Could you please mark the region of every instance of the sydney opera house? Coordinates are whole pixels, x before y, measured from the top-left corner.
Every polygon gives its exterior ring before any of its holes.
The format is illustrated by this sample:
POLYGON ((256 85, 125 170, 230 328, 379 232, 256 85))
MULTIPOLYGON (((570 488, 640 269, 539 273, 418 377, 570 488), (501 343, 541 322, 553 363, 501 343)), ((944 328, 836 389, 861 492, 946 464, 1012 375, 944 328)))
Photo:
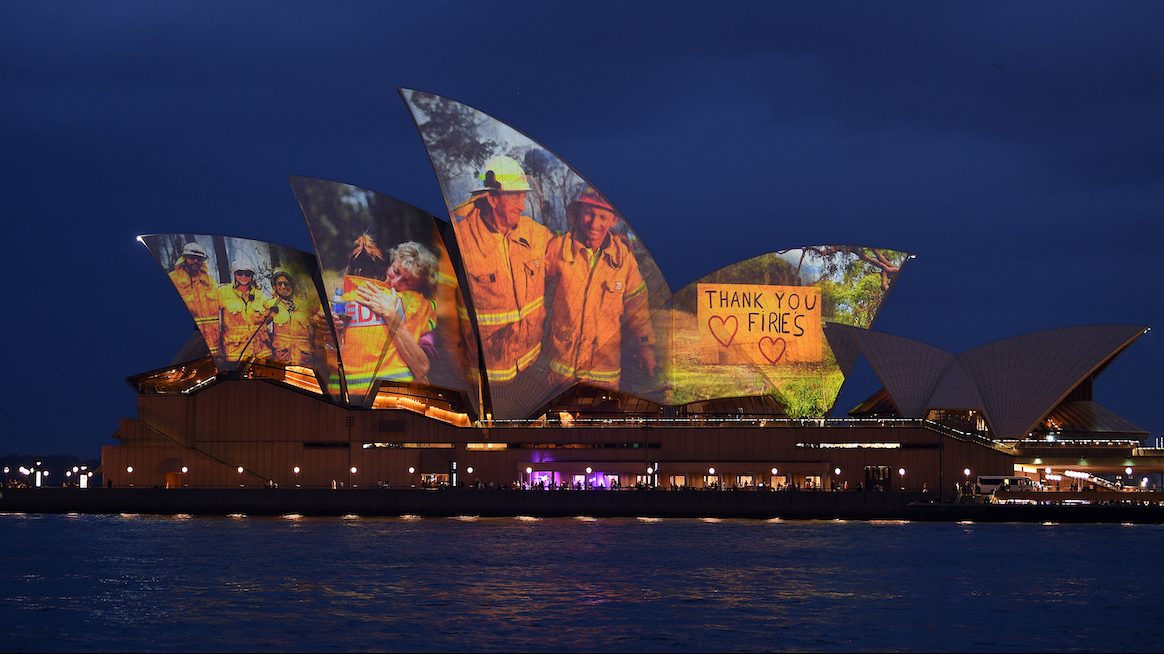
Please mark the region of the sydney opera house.
POLYGON ((106 481, 113 486, 217 487, 526 486, 535 488, 906 489, 937 489, 983 475, 1021 476, 1064 486, 1078 474, 1109 473, 1139 480, 1164 469, 1157 450, 1141 446, 1148 432, 1093 401, 1092 386, 1104 367, 1148 330, 1138 325, 1074 326, 1012 337, 958 353, 870 329, 888 293, 912 256, 889 248, 848 245, 788 247, 733 264, 672 290, 638 232, 595 186, 537 141, 472 107, 428 93, 401 90, 436 172, 448 214, 437 217, 377 192, 334 181, 295 177, 290 181, 315 247, 312 253, 241 237, 193 233, 140 236, 190 311, 196 330, 170 364, 129 378, 138 395, 138 416, 123 420, 101 459, 106 481), (841 384, 863 356, 883 387, 844 416, 833 411, 841 384))

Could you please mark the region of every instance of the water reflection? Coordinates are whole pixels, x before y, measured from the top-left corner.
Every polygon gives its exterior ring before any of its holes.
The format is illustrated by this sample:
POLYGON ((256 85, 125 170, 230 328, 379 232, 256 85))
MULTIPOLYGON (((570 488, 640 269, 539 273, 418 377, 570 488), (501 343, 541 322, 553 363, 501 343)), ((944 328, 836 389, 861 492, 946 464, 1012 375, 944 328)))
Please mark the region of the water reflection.
POLYGON ((448 519, 255 517, 239 519, 99 516, 0 516, 0 640, 10 649, 262 651, 409 650, 715 651, 728 650, 1050 650, 1067 634, 1102 649, 1142 649, 1163 635, 1152 590, 1159 582, 1150 566, 1164 527, 1127 529, 1117 525, 1036 525, 867 522, 785 521, 555 518, 537 521, 459 516, 448 519))

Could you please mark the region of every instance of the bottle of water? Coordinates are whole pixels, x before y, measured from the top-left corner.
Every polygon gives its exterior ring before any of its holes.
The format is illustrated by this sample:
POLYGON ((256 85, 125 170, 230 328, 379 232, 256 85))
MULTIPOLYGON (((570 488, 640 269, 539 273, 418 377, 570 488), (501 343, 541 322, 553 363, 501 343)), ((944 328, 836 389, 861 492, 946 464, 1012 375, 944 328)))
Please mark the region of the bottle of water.
POLYGON ((342 319, 347 320, 346 302, 343 300, 342 293, 342 288, 337 287, 333 295, 332 302, 332 309, 333 315, 342 319))

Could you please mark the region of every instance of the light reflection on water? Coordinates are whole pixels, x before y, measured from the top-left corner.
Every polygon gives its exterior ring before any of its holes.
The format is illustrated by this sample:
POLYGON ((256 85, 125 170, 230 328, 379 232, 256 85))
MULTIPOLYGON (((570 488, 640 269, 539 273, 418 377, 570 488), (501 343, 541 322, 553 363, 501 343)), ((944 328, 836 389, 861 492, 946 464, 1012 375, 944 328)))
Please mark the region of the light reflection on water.
POLYGON ((979 524, 804 521, 477 518, 429 519, 279 517, 238 519, 165 516, 0 516, 0 643, 17 650, 397 651, 854 650, 1100 650, 1153 648, 1164 634, 1153 589, 1161 585, 1154 561, 1164 526, 979 524))

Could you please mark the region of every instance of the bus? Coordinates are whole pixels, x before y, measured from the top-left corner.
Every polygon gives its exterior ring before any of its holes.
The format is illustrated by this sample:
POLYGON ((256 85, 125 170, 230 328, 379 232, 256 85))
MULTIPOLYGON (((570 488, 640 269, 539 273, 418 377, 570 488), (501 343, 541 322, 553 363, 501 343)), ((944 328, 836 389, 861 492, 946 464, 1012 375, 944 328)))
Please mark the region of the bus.
POLYGON ((1036 490, 1034 480, 1028 477, 1020 476, 977 476, 977 490, 983 494, 991 494, 997 490, 1002 489, 1009 491, 1032 491, 1036 490))

